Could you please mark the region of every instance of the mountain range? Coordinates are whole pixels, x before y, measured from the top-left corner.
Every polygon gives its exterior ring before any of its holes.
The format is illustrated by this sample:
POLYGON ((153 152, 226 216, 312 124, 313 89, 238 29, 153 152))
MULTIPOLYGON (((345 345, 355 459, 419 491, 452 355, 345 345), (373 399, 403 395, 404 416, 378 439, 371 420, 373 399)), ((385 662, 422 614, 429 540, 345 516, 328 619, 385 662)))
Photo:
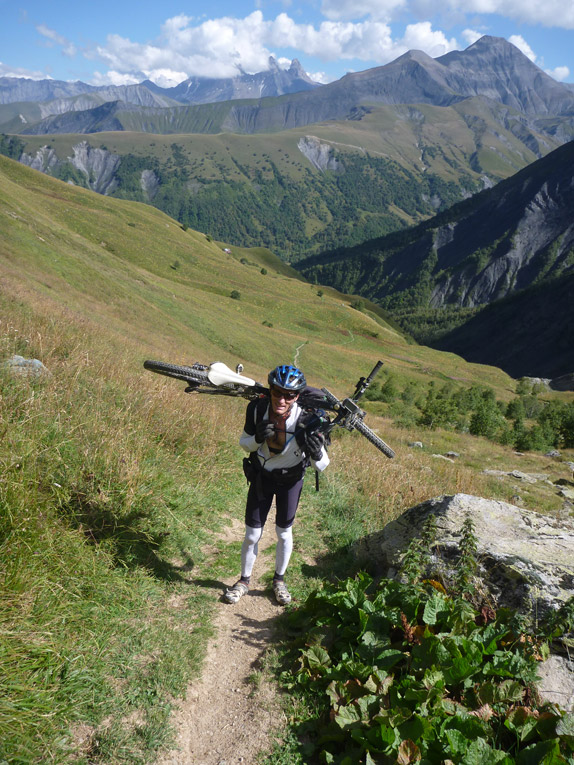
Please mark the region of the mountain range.
MULTIPOLYGON (((121 90, 107 89, 98 96, 109 104, 103 118, 101 104, 78 112, 73 123, 63 115, 60 105, 56 116, 46 117, 0 107, 0 130, 30 134, 137 129, 147 132, 189 132, 185 124, 193 127, 192 132, 229 132, 254 133, 294 128, 329 120, 359 119, 375 105, 428 104, 445 107, 475 97, 504 105, 509 120, 520 114, 515 130, 536 130, 564 141, 574 136, 574 89, 557 82, 533 63, 515 46, 503 39, 485 36, 463 51, 455 51, 435 59, 420 51, 410 51, 387 65, 349 74, 330 84, 319 86, 307 77, 296 60, 285 73, 275 65, 267 72, 259 75, 243 75, 231 81, 191 79, 174 88, 164 89, 146 83, 121 90), (142 104, 141 89, 159 102, 152 105, 142 104), (185 106, 169 106, 165 98, 184 102, 185 106), (101 110, 94 116, 93 109, 101 110)), ((12 91, 7 85, 1 102, 12 106, 16 99, 28 101, 45 86, 47 98, 53 98, 62 86, 39 84, 22 84, 19 90, 17 80, 12 91)), ((73 83, 71 96, 77 97, 78 83, 73 83)))
POLYGON ((224 78, 191 77, 174 87, 162 88, 148 79, 138 84, 118 86, 94 86, 80 81, 72 82, 53 80, 33 80, 24 78, 0 77, 0 116, 0 122, 8 115, 14 115, 16 109, 2 109, 2 105, 17 105, 20 127, 16 121, 15 126, 24 128, 30 122, 38 122, 48 117, 73 112, 87 112, 108 103, 122 104, 126 108, 163 108, 176 107, 181 104, 202 104, 241 99, 274 97, 320 87, 303 70, 298 60, 294 59, 288 69, 281 69, 274 58, 270 56, 268 70, 254 74, 250 74, 240 71, 236 77, 224 78))
POLYGON ((314 281, 367 297, 395 313, 403 327, 435 347, 456 352, 470 360, 497 365, 516 376, 536 374, 551 377, 572 372, 574 338, 569 329, 574 321, 574 141, 570 142, 509 178, 413 228, 349 248, 320 254, 298 264, 301 274, 314 281), (452 318, 460 308, 463 325, 434 337, 428 327, 439 320, 437 314, 452 318), (476 310, 490 304, 489 310, 476 310))
MULTIPOLYGON (((186 225, 238 245, 267 246, 291 262, 336 246, 349 246, 418 222, 507 177, 571 139, 573 134, 573 90, 552 80, 507 41, 486 36, 465 50, 435 60, 414 50, 386 66, 348 75, 333 84, 279 97, 150 108, 115 100, 101 103, 98 107, 40 118, 38 111, 57 102, 17 102, 0 106, 0 128, 13 136, 0 142, 0 150, 39 170, 102 193, 154 204, 186 225), (250 131, 266 124, 269 130, 255 134, 250 131), (302 126, 278 130, 284 123, 302 126), (225 208, 225 217, 213 212, 225 208), (328 116, 323 122, 307 123, 328 116)), ((170 92, 144 83, 142 93, 169 101, 198 93, 198 82, 187 81, 170 92)), ((212 97, 239 93, 242 87, 251 88, 258 75, 244 75, 223 87, 221 81, 209 81, 212 97)), ((289 77, 298 88, 306 77, 296 61, 286 73, 271 62, 268 78, 289 77)), ((78 102, 91 94, 72 96, 78 102)))
MULTIPOLYGON (((435 59, 413 50, 388 65, 349 75, 321 87, 307 78, 297 61, 284 73, 271 61, 267 79, 242 73, 231 81, 188 81, 168 90, 146 83, 126 89, 82 93, 49 84, 52 100, 11 102, 0 106, 0 130, 14 134, 0 139, 0 150, 35 168, 106 194, 153 203, 182 223, 234 244, 266 245, 297 265, 308 278, 380 302, 419 339, 459 351, 476 347, 477 360, 493 359, 515 374, 559 374, 571 371, 572 359, 558 349, 563 318, 569 316, 574 245, 569 219, 572 202, 572 139, 574 135, 574 88, 554 81, 506 40, 485 36, 466 49, 435 59), (519 325, 513 327, 516 354, 488 339, 507 305, 520 306, 520 316, 529 316, 529 304, 551 302, 560 309, 560 321, 549 320, 540 354, 519 325), (99 98, 97 107, 79 108, 90 98, 99 98), (428 217, 417 229, 404 228, 428 217), (46 108, 61 112, 43 116, 46 108), (470 197, 449 210, 451 203, 470 197)), ((27 85, 5 90, 3 99, 22 98, 27 85)))

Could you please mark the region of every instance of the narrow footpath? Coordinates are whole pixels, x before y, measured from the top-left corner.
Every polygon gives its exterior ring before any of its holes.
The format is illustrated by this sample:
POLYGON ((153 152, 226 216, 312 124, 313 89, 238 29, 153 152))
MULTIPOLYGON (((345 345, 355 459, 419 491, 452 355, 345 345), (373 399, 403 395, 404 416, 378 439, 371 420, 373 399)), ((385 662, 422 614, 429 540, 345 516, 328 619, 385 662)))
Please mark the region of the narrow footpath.
MULTIPOLYGON (((285 725, 274 685, 261 672, 261 660, 273 637, 273 622, 282 609, 258 577, 266 573, 269 561, 263 552, 276 541, 272 523, 264 532, 249 593, 236 604, 230 605, 221 600, 222 590, 213 588, 213 595, 219 602, 214 624, 215 633, 209 645, 201 676, 189 688, 185 698, 174 713, 173 721, 176 729, 177 748, 160 758, 156 765, 251 765, 257 761, 258 754, 272 750, 275 732, 285 725)), ((243 524, 234 520, 227 533, 235 540, 243 537, 243 524)))

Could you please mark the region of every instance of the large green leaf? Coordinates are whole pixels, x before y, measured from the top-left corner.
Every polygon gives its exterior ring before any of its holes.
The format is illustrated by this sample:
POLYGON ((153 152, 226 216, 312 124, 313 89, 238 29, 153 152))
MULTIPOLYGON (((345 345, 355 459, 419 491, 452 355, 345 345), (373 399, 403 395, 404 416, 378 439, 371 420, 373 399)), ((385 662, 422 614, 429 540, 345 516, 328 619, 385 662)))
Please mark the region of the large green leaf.
POLYGON ((396 649, 387 649, 376 655, 376 663, 378 668, 387 670, 399 663, 405 656, 403 652, 396 649))
POLYGON ((461 761, 461 765, 499 765, 503 763, 508 763, 508 765, 513 762, 504 751, 493 749, 484 738, 479 738, 471 742, 464 756, 461 761))
POLYGON ((561 755, 559 741, 557 738, 552 740, 539 742, 530 746, 518 754, 517 765, 565 765, 566 759, 561 755))
POLYGON ((360 722, 361 718, 361 712, 359 708, 354 705, 346 705, 339 709, 334 718, 337 725, 344 729, 348 728, 349 726, 353 726, 360 722))
POLYGON ((556 727, 556 734, 568 740, 570 744, 574 746, 574 713, 570 713, 564 715, 558 723, 556 727))
POLYGON ((328 652, 321 646, 313 646, 303 653, 303 657, 305 658, 310 669, 321 669, 326 668, 332 663, 328 652))
POLYGON ((438 621, 447 616, 449 612, 449 608, 447 600, 445 596, 438 592, 435 592, 425 604, 422 618, 425 624, 432 626, 436 625, 438 621))

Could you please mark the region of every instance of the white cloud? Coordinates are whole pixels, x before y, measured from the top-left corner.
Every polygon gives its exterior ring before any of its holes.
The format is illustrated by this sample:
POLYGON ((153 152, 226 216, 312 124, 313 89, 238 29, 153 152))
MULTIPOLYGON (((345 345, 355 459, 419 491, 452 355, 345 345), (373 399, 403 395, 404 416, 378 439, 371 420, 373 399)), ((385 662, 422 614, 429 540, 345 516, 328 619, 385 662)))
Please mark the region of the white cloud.
POLYGON ((332 77, 328 76, 325 72, 322 71, 318 72, 308 73, 310 78, 314 81, 323 84, 327 84, 337 78, 332 77))
POLYGON ((119 86, 137 84, 141 82, 145 79, 149 79, 161 87, 167 88, 176 86, 187 79, 188 75, 184 72, 179 72, 166 69, 158 69, 153 71, 141 71, 136 74, 126 74, 111 70, 105 73, 95 72, 92 79, 92 84, 100 86, 111 85, 115 85, 119 86))
POLYGON ((472 29, 465 29, 461 34, 462 37, 468 45, 472 45, 474 43, 483 36, 483 33, 472 29))
POLYGON ((51 77, 44 72, 28 70, 24 68, 14 67, 4 64, 0 61, 0 77, 7 77, 24 78, 36 80, 51 79, 51 77))
POLYGON ((410 11, 423 18, 435 17, 439 14, 444 17, 456 18, 467 17, 471 14, 496 14, 515 21, 527 24, 568 29, 574 29, 574 4, 569 0, 520 0, 409 0, 410 11))
POLYGON ((45 43, 50 47, 57 45, 61 47, 63 54, 69 57, 75 56, 77 52, 75 45, 54 30, 42 24, 36 25, 36 30, 49 42, 45 43))
POLYGON ((119 86, 137 84, 141 82, 146 77, 129 74, 121 74, 112 70, 103 73, 95 71, 91 79, 91 84, 98 86, 114 85, 119 86))
POLYGON ((274 52, 289 50, 324 61, 355 60, 385 64, 412 48, 421 49, 435 58, 457 47, 456 40, 446 38, 443 32, 433 29, 429 21, 407 25, 403 39, 394 39, 389 24, 371 19, 359 22, 335 21, 323 21, 320 25, 299 24, 285 13, 281 13, 274 19, 266 21, 258 9, 243 19, 227 17, 199 22, 183 14, 170 18, 163 24, 161 37, 153 44, 136 43, 118 35, 109 35, 105 46, 99 46, 92 55, 102 60, 110 70, 109 80, 117 81, 124 77, 141 78, 141 75, 158 82, 175 75, 185 78, 191 76, 224 77, 234 76, 240 71, 251 73, 267 70, 269 55, 273 55, 284 67, 290 61, 274 52))
POLYGON ((525 55, 531 60, 529 61, 536 62, 537 56, 532 50, 528 43, 524 39, 521 35, 513 35, 508 38, 508 41, 514 45, 525 55))
POLYGON ((417 24, 407 25, 402 43, 407 50, 422 50, 430 56, 434 58, 445 54, 458 48, 458 44, 453 37, 449 41, 441 31, 434 31, 430 22, 426 21, 417 24))
POLYGON ((548 75, 549 75, 558 81, 561 82, 567 79, 570 74, 570 69, 566 66, 559 66, 552 70, 545 70, 548 75))

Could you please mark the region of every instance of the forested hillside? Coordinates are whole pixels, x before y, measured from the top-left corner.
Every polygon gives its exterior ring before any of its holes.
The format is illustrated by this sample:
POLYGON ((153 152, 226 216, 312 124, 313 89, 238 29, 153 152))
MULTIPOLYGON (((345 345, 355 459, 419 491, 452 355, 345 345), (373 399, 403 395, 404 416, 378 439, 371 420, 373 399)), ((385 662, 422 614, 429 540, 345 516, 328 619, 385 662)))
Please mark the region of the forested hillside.
MULTIPOLYGON (((455 172, 440 154, 433 158, 430 150, 426 172, 410 163, 409 148, 396 160, 382 155, 378 149, 360 150, 355 146, 305 136, 299 132, 263 137, 221 136, 142 137, 120 134, 103 134, 97 140, 65 137, 52 137, 48 143, 5 136, 0 138, 0 152, 58 178, 114 197, 150 203, 183 224, 239 246, 266 246, 291 263, 311 253, 340 243, 355 244, 369 238, 402 228, 407 222, 423 219, 484 186, 479 174, 466 169, 461 159, 455 172)), ((370 144, 372 126, 365 139, 370 144)), ((354 140, 352 133, 347 133, 346 140, 354 140)))

